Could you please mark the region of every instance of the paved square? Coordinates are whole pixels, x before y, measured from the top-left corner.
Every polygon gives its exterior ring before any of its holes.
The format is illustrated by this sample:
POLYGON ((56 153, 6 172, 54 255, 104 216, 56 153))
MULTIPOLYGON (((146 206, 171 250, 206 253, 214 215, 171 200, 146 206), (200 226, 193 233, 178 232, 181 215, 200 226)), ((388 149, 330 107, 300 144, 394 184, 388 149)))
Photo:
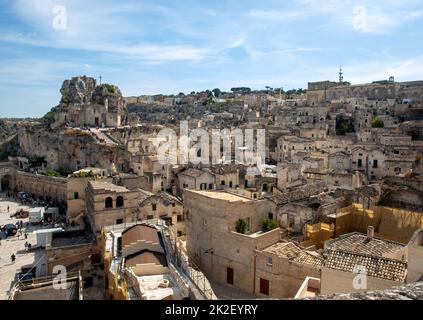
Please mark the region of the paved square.
POLYGON ((33 265, 36 260, 39 261, 39 266, 45 263, 44 259, 39 259, 44 256, 44 250, 38 250, 31 252, 26 252, 24 244, 27 241, 34 246, 36 245, 36 236, 32 231, 37 228, 32 227, 26 228, 26 223, 29 218, 22 219, 10 218, 10 214, 15 212, 19 209, 23 208, 25 210, 29 208, 28 206, 24 206, 12 199, 7 199, 4 194, 0 194, 0 227, 10 223, 14 224, 19 220, 23 220, 23 232, 22 236, 9 237, 6 239, 1 239, 0 252, 0 299, 3 300, 8 299, 9 295, 9 291, 16 276, 16 273, 20 271, 21 267, 33 265), (15 254, 16 258, 15 263, 11 262, 11 254, 15 254), (28 240, 23 235, 26 230, 28 234, 28 240), (9 207, 9 212, 7 211, 7 207, 9 207))

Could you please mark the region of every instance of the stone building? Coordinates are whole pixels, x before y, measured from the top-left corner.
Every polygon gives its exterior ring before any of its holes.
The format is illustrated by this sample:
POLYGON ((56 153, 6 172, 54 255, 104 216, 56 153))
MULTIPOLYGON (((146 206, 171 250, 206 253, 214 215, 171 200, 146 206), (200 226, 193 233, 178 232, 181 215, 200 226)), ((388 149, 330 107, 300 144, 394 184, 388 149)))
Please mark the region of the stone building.
POLYGON ((161 219, 168 222, 170 224, 177 226, 177 231, 184 233, 185 231, 183 220, 183 205, 182 200, 170 194, 163 191, 155 194, 142 189, 138 189, 140 201, 139 205, 140 209, 138 216, 138 221, 156 219, 161 219))
POLYGON ((137 190, 130 190, 124 187, 116 185, 110 182, 102 181, 89 181, 88 184, 86 198, 86 210, 92 229, 97 233, 101 231, 102 227, 117 224, 122 224, 137 221, 137 216, 139 212, 139 207, 138 205, 139 199, 137 190))

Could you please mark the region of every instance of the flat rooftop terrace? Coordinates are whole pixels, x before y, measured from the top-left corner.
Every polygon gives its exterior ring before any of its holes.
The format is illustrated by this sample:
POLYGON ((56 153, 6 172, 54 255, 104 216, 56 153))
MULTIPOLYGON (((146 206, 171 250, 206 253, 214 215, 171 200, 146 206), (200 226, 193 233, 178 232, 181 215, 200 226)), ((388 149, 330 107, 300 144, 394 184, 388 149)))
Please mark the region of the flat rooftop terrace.
POLYGON ((209 198, 226 201, 231 202, 250 202, 253 200, 252 199, 224 191, 204 191, 190 190, 190 192, 196 193, 209 198))

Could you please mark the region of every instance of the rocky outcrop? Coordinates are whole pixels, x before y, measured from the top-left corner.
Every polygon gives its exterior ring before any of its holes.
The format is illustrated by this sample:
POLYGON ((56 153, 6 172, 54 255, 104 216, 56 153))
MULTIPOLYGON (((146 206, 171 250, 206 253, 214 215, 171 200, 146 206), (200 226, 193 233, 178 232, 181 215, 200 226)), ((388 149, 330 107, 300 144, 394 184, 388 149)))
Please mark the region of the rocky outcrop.
POLYGON ((124 107, 125 103, 120 90, 117 86, 106 84, 101 85, 96 87, 92 95, 91 101, 94 103, 107 106, 109 112, 116 112, 124 107))
POLYGON ((387 289, 383 290, 362 292, 350 293, 337 294, 328 296, 319 296, 312 298, 307 298, 304 300, 423 300, 423 281, 422 281, 411 284, 394 287, 387 289))
POLYGON ((5 160, 7 160, 8 156, 15 156, 19 153, 18 135, 16 134, 12 136, 1 142, 0 143, 0 161, 5 160))
POLYGON ((0 143, 8 139, 12 136, 16 134, 18 130, 17 124, 19 124, 17 122, 5 120, 0 119, 0 143))
POLYGON ((62 102, 67 104, 70 103, 87 103, 91 101, 91 97, 94 90, 96 86, 96 79, 84 76, 82 77, 73 77, 72 79, 64 81, 60 90, 60 92, 62 95, 62 102))
POLYGON ((45 125, 53 129, 60 128, 66 125, 73 127, 98 127, 102 126, 111 127, 117 127, 127 123, 128 115, 126 103, 119 88, 117 86, 109 84, 103 84, 97 85, 95 78, 84 76, 79 76, 64 81, 60 90, 62 97, 58 105, 43 117, 45 125))
POLYGON ((109 112, 116 112, 123 109, 126 106, 125 101, 119 88, 114 85, 106 84, 96 85, 96 79, 89 77, 84 76, 80 77, 73 77, 72 79, 64 81, 60 90, 62 98, 59 106, 68 106, 84 104, 88 104, 87 107, 91 104, 106 106, 109 112))

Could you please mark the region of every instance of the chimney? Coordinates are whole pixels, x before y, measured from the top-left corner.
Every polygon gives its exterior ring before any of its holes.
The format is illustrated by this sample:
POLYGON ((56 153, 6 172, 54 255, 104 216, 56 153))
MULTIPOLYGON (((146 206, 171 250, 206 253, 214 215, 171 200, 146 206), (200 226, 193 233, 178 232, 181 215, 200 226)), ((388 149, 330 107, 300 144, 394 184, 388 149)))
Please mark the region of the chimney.
POLYGON ((371 240, 372 239, 374 238, 374 227, 372 226, 368 226, 367 229, 367 239, 371 240))

